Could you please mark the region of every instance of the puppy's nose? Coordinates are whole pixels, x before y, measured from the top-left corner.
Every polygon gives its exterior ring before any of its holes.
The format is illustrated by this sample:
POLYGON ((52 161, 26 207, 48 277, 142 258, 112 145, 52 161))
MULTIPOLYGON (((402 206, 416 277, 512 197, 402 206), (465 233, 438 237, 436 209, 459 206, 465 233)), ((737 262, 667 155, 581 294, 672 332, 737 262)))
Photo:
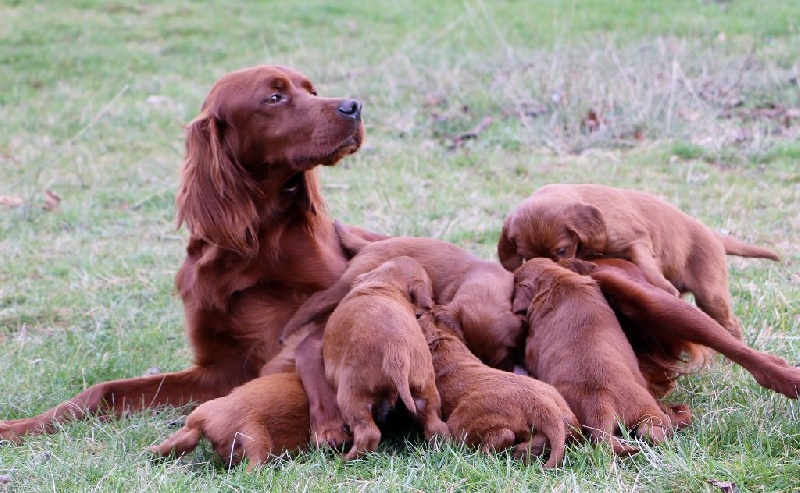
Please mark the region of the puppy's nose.
POLYGON ((338 108, 338 111, 345 116, 358 120, 360 117, 362 105, 360 101, 349 99, 343 101, 338 108))

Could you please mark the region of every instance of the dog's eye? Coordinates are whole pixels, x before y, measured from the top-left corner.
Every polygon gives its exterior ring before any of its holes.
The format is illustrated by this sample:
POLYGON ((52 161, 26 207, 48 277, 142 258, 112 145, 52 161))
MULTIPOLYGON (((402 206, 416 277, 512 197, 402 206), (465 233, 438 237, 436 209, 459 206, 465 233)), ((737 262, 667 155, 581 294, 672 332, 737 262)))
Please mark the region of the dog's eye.
POLYGON ((314 96, 318 96, 318 95, 317 91, 310 91, 310 94, 314 96))
POLYGON ((558 259, 565 257, 567 253, 567 249, 566 247, 556 250, 554 256, 558 259))
POLYGON ((272 95, 264 101, 265 103, 272 104, 278 103, 284 99, 283 95, 277 93, 272 95))

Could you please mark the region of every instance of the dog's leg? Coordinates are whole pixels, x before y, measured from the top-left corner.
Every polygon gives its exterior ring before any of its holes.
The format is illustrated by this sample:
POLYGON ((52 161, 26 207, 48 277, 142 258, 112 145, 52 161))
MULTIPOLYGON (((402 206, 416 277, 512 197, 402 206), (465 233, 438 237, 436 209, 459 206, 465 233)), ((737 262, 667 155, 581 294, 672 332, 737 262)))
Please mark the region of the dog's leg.
POLYGON ((428 442, 434 441, 437 437, 445 440, 451 438, 450 432, 448 426, 441 420, 441 401, 440 396, 434 384, 434 376, 431 374, 430 383, 420 394, 418 399, 415 394, 415 401, 417 413, 424 430, 425 437, 428 442))
POLYGON ((672 430, 671 419, 659 409, 646 409, 637 414, 638 416, 634 422, 630 423, 629 429, 633 429, 637 438, 641 439, 645 439, 656 445, 664 442, 671 434, 672 430))
POLYGON ((277 455, 283 451, 277 450, 273 450, 273 443, 265 427, 265 424, 260 422, 250 422, 244 426, 242 432, 246 437, 246 441, 243 446, 244 452, 243 451, 244 458, 248 460, 247 472, 252 472, 258 465, 268 463, 273 453, 277 455))
POLYGON ((311 434, 316 447, 327 445, 336 449, 340 448, 350 439, 344 430, 345 422, 336 399, 336 392, 325 376, 324 365, 322 354, 322 339, 324 327, 320 327, 299 344, 295 357, 296 368, 309 401, 309 406, 311 434))
POLYGON ((726 285, 724 293, 719 293, 711 294, 707 292, 693 292, 698 309, 699 308, 717 322, 724 327, 726 331, 739 341, 743 340, 743 335, 741 325, 737 317, 732 313, 731 302, 726 285))
POLYGON ((613 300, 615 307, 625 316, 630 318, 656 335, 661 334, 669 338, 677 338, 708 347, 720 353, 749 371, 760 385, 796 400, 800 391, 800 368, 794 368, 781 358, 756 351, 729 334, 724 328, 702 311, 696 309, 681 299, 672 297, 649 285, 633 281, 618 271, 607 270, 602 272, 593 273, 592 277, 598 281, 604 294, 613 300))
POLYGON ((180 406, 193 402, 203 402, 226 394, 235 387, 251 378, 242 368, 200 367, 196 366, 186 370, 143 377, 104 382, 92 386, 71 399, 35 417, 4 421, 0 421, 0 439, 18 443, 23 435, 54 432, 57 424, 83 418, 91 414, 110 415, 118 416, 164 405, 180 406))
POLYGON ((496 428, 484 432, 480 434, 481 446, 481 451, 485 453, 500 452, 507 449, 513 445, 515 440, 515 434, 510 428, 496 428))
POLYGON ((658 403, 663 412, 669 416, 673 430, 680 430, 686 428, 692 424, 692 417, 691 408, 685 404, 680 404, 671 406, 667 406, 663 403, 659 401, 658 403))
POLYGON ((742 340, 742 329, 739 321, 733 312, 728 279, 728 275, 725 252, 721 245, 713 244, 703 248, 696 249, 689 260, 688 267, 685 277, 685 288, 693 294, 698 307, 721 325, 738 340, 742 340))
POLYGON ((640 243, 632 245, 630 252, 631 254, 631 261, 641 269, 650 283, 676 297, 680 295, 679 291, 664 277, 661 267, 655 258, 651 246, 640 243))
POLYGON ((526 463, 532 462, 534 458, 542 457, 547 452, 549 441, 544 433, 538 431, 527 440, 514 446, 512 456, 516 459, 521 460, 526 463))
POLYGON ((179 457, 195 449, 201 438, 202 421, 198 420, 194 422, 189 422, 182 428, 165 440, 160 444, 149 447, 149 451, 159 456, 166 456, 172 453, 179 457))
POLYGON ((353 433, 353 444, 350 450, 345 454, 344 459, 349 461, 361 457, 367 453, 376 451, 380 442, 381 432, 373 420, 371 411, 372 403, 369 397, 350 392, 348 381, 340 381, 340 388, 338 394, 338 398, 345 420, 351 428, 353 433))

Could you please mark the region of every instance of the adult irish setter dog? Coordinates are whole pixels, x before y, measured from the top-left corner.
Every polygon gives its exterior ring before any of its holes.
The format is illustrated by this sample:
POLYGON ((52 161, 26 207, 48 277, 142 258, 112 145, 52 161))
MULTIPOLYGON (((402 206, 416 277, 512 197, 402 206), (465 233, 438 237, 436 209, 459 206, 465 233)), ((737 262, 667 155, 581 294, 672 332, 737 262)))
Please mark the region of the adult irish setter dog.
MULTIPOLYGON (((263 365, 279 352, 278 335, 284 324, 310 294, 334 284, 347 265, 321 195, 317 165, 332 165, 360 148, 364 135, 360 101, 319 97, 309 78, 294 70, 276 66, 258 66, 228 73, 213 85, 199 115, 187 127, 185 160, 176 201, 178 223, 187 225, 190 234, 185 261, 177 274, 176 285, 185 308, 185 331, 194 353, 193 366, 178 372, 98 383, 37 417, 0 422, 0 439, 19 441, 24 434, 52 432, 55 424, 81 418, 89 413, 116 415, 167 404, 176 406, 215 399, 257 376, 263 365)), ((353 228, 355 233, 374 240, 374 235, 353 228)))

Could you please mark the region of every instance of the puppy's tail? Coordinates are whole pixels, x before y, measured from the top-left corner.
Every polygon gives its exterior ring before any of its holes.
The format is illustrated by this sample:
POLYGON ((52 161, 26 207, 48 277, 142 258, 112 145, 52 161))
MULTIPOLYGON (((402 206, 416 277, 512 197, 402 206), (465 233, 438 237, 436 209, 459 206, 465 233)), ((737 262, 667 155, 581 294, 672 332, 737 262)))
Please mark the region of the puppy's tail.
POLYGON ((565 454, 566 430, 566 423, 561 419, 556 418, 551 420, 539 429, 547 438, 550 444, 550 454, 545 465, 546 468, 552 468, 561 465, 564 459, 565 454))
POLYGON ((750 258, 764 258, 776 261, 780 261, 780 257, 775 253, 767 249, 750 245, 743 242, 733 237, 716 233, 717 237, 725 248, 726 254, 750 258))
POLYGON ((409 412, 416 416, 417 414, 416 404, 411 394, 408 377, 410 369, 410 363, 408 354, 404 352, 400 353, 394 351, 385 355, 382 366, 385 373, 393 382, 398 392, 400 398, 405 405, 409 412))
POLYGON ((348 259, 351 258, 358 254, 363 248, 372 242, 349 231, 345 225, 337 220, 338 221, 334 221, 334 229, 339 239, 341 248, 343 249, 348 259))

